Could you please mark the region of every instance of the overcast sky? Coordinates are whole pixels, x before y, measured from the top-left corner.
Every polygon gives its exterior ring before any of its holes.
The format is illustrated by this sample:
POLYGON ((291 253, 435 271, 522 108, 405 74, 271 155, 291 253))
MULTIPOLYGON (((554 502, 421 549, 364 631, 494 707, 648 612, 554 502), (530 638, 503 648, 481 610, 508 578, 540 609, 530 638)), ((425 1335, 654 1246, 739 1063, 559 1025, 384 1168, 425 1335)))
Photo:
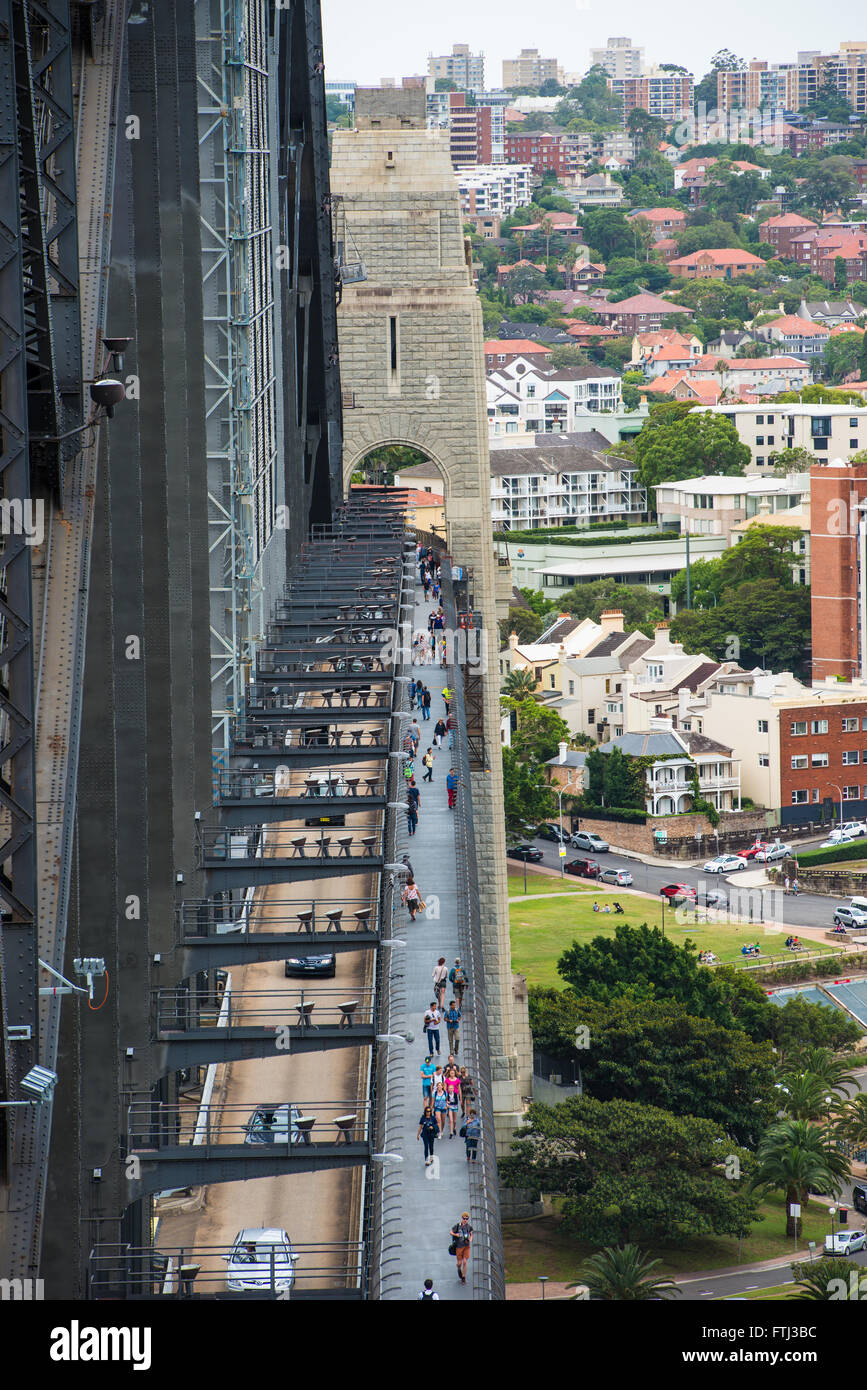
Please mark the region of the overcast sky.
POLYGON ((757 57, 775 61, 793 61, 799 50, 836 51, 841 40, 867 39, 867 11, 862 0, 834 0, 829 9, 813 0, 730 0, 719 6, 648 5, 640 0, 621 0, 617 6, 597 0, 552 0, 534 5, 526 0, 388 0, 321 0, 325 39, 326 78, 377 85, 381 78, 427 72, 427 53, 449 53, 454 42, 470 44, 472 51, 486 53, 486 87, 500 86, 502 59, 516 56, 522 47, 537 47, 544 56, 556 56, 567 72, 587 70, 590 47, 604 46, 609 35, 627 35, 645 50, 645 61, 680 63, 701 78, 714 51, 727 46, 746 60, 757 57))

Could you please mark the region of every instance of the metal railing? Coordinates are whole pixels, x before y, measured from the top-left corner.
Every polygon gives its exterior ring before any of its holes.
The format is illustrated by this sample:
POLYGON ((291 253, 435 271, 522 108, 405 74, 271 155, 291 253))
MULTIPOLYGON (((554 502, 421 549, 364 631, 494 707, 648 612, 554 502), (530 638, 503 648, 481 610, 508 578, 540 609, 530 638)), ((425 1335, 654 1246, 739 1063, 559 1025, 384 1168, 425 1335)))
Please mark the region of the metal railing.
POLYGON ((198 1107, 168 1104, 148 1099, 130 1102, 127 1111, 127 1150, 146 1151, 187 1146, 204 1149, 240 1144, 290 1150, 294 1147, 315 1144, 342 1145, 367 1141, 369 1134, 369 1101, 365 1098, 334 1101, 276 1099, 253 1106, 212 1103, 198 1107))
POLYGON ((233 1250, 237 1250, 240 1242, 224 1245, 162 1246, 158 1249, 121 1244, 98 1244, 92 1248, 89 1258, 87 1296, 89 1300, 181 1298, 293 1298, 361 1297, 366 1253, 362 1242, 296 1243, 290 1241, 292 1264, 290 1279, 284 1278, 284 1265, 275 1251, 254 1268, 246 1292, 231 1290, 229 1282, 233 1250))
POLYGON ((198 1029, 215 1027, 222 1014, 227 1037, 232 1028, 262 1028, 304 1027, 314 1030, 319 1026, 342 1027, 371 1023, 373 1018, 373 991, 369 989, 348 991, 312 985, 307 989, 276 991, 233 991, 227 995, 228 1002, 213 991, 179 988, 152 990, 152 1009, 155 1031, 160 1034, 186 1032, 198 1029))
POLYGON ((321 932, 350 934, 356 931, 379 931, 379 903, 378 894, 365 898, 330 898, 325 902, 315 899, 299 900, 292 911, 275 912, 265 903, 254 898, 242 905, 218 902, 213 899, 186 900, 179 905, 177 916, 178 939, 217 937, 236 932, 248 934, 297 934, 301 936, 321 932))
MULTIPOLYGON (((303 834, 292 828, 286 828, 282 822, 268 828, 263 839, 264 852, 253 847, 261 831, 255 827, 203 827, 200 832, 200 852, 202 865, 255 862, 257 868, 266 867, 276 861, 289 861, 301 859, 335 860, 352 859, 363 865, 366 860, 378 857, 381 850, 381 827, 377 825, 338 834, 338 827, 327 833, 325 827, 317 833, 303 834)), ((337 797, 344 773, 335 774, 333 797, 337 797)), ((345 805, 352 799, 343 794, 341 804, 345 805)))

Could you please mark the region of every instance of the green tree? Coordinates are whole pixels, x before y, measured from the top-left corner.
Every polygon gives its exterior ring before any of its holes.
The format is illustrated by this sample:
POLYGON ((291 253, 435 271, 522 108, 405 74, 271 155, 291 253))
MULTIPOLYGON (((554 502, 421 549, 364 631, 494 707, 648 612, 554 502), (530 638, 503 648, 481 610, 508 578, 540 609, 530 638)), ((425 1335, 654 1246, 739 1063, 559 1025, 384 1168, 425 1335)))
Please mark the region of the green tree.
POLYGON ((735 426, 721 415, 708 412, 692 412, 687 403, 653 405, 648 419, 635 440, 634 455, 642 485, 649 489, 661 483, 705 475, 743 475, 751 460, 750 448, 740 442, 735 426))
POLYGON ((556 712, 541 705, 532 699, 513 700, 507 697, 502 704, 516 714, 517 727, 512 736, 512 748, 518 757, 526 761, 543 763, 556 754, 559 742, 569 739, 568 725, 556 712))
POLYGON ((735 1234, 749 1228, 758 1208, 744 1181, 728 1179, 721 1155, 737 1159, 745 1170, 751 1159, 716 1123, 688 1116, 678 1117, 654 1106, 616 1100, 604 1102, 583 1095, 553 1106, 529 1105, 526 1126, 519 1130, 510 1155, 499 1162, 501 1176, 507 1186, 529 1187, 564 1197, 561 1207, 564 1228, 577 1238, 597 1244, 643 1240, 676 1244, 699 1236, 735 1234))
POLYGON ((615 209, 590 209, 582 213, 583 236, 593 255, 593 259, 606 262, 616 255, 625 256, 634 252, 633 228, 624 213, 615 209))
POLYGON ((663 618, 658 596, 653 595, 644 585, 622 585, 610 577, 576 585, 563 593, 560 599, 560 608, 576 618, 590 618, 598 622, 604 610, 619 609, 624 613, 624 630, 629 631, 640 630, 650 634, 655 623, 663 618))
POLYGON ((854 179, 848 174, 828 167, 817 167, 804 181, 799 190, 798 203, 802 208, 814 208, 822 214, 839 207, 854 197, 858 191, 854 179))
MULTIPOLYGON (((662 1262, 644 1255, 638 1247, 630 1244, 618 1248, 606 1247, 587 1259, 579 1272, 578 1279, 566 1285, 567 1288, 586 1289, 592 1299, 603 1301, 654 1301, 671 1299, 680 1295, 680 1291, 671 1279, 655 1276, 654 1271, 662 1262)), ((576 1299, 582 1296, 580 1292, 573 1295, 576 1299)))
POLYGON ((660 118, 652 115, 643 108, 635 107, 629 113, 627 120, 627 131, 636 143, 638 149, 654 148, 664 136, 666 127, 664 121, 660 118))
POLYGON ((631 804, 632 786, 628 768, 623 754, 619 747, 614 746, 605 757, 605 797, 607 806, 624 808, 631 804))
POLYGON ((551 354, 549 361, 552 367, 557 370, 572 367, 579 367, 587 365, 590 359, 585 351, 577 346, 562 344, 552 344, 551 349, 551 354))
POLYGON ((553 816, 556 804, 553 792, 546 782, 543 769, 538 762, 520 760, 512 748, 504 747, 502 751, 503 765, 503 795, 506 829, 508 837, 521 836, 526 823, 537 823, 553 816))
POLYGON ((792 403, 815 404, 845 404, 864 405, 863 395, 857 391, 842 389, 815 383, 798 391, 783 392, 772 398, 775 405, 792 403))
POLYGON ((820 1081, 826 1093, 833 1090, 845 1096, 847 1088, 855 1088, 857 1084, 855 1076, 850 1069, 851 1064, 848 1058, 839 1055, 831 1048, 805 1043, 789 1048, 784 1057, 783 1070, 792 1074, 801 1071, 816 1076, 820 1081))
POLYGON ((544 595, 541 591, 527 587, 522 587, 519 591, 533 612, 544 618, 557 608, 556 602, 544 595))
POLYGON ((835 290, 841 290, 845 291, 848 283, 846 264, 843 257, 837 256, 834 259, 834 286, 835 290))
POLYGON ((618 1099, 658 1106, 677 1115, 691 1115, 717 1122, 740 1144, 754 1146, 778 1109, 773 1050, 769 1041, 754 1042, 741 1029, 727 1029, 705 1018, 689 1014, 683 1006, 667 999, 638 1001, 625 997, 609 1004, 576 997, 571 990, 532 988, 529 999, 530 1022, 535 1047, 567 1064, 580 1059, 583 1092, 603 1101, 618 1099), (575 1054, 576 1028, 588 1028, 592 1047, 575 1054))
POLYGON ((827 80, 819 87, 813 100, 802 109, 810 115, 827 119, 837 122, 846 122, 852 113, 851 105, 843 93, 841 93, 833 82, 827 80))
POLYGON ((604 805, 605 779, 605 757, 595 745, 588 753, 585 765, 585 798, 591 805, 600 806, 604 805))
MULTIPOLYGON (((717 108, 717 72, 722 71, 733 71, 744 66, 744 62, 728 49, 723 48, 712 56, 710 70, 694 88, 694 98, 696 109, 700 110, 703 103, 705 111, 709 112, 717 108)), ((712 148, 709 153, 716 153, 712 148)))
POLYGON ((843 1049, 852 1050, 861 1037, 862 1031, 858 1024, 840 1011, 811 1003, 799 995, 789 1000, 782 1008, 773 1008, 768 1017, 770 1028, 768 1035, 779 1050, 788 1051, 805 1044, 839 1051, 843 1049))
POLYGON ((513 297, 519 297, 528 303, 534 302, 535 296, 543 292, 546 288, 545 275, 533 266, 519 266, 505 278, 505 287, 509 295, 513 297))
POLYGON ((827 1090, 820 1077, 808 1072, 792 1073, 784 1072, 780 1077, 780 1107, 790 1118, 800 1120, 820 1120, 828 1109, 825 1099, 827 1090))
POLYGON ((829 382, 836 384, 842 383, 847 375, 859 371, 865 335, 855 332, 845 332, 830 338, 825 346, 824 359, 825 372, 829 382))
POLYGON ((785 448, 772 456, 775 476, 785 476, 792 472, 809 472, 815 461, 815 456, 808 450, 801 447, 785 448))
POLYGON ((682 642, 688 654, 705 653, 719 660, 733 659, 732 637, 737 639, 738 660, 746 666, 761 665, 767 670, 802 670, 807 660, 811 629, 810 590, 805 585, 783 588, 777 579, 762 579, 742 584, 740 588, 724 590, 715 608, 702 610, 689 609, 677 614, 671 626, 672 637, 682 642))
POLYGON ((839 1137, 849 1141, 857 1148, 867 1148, 867 1094, 860 1093, 847 1101, 838 1114, 835 1131, 839 1137))
POLYGON ((793 1237, 801 1235, 801 1218, 794 1218, 789 1211, 792 1205, 807 1206, 811 1190, 834 1196, 842 1191, 841 1180, 848 1174, 849 1162, 839 1150, 831 1146, 824 1128, 800 1119, 786 1119, 770 1127, 759 1144, 757 1152, 757 1166, 751 1180, 751 1189, 764 1194, 772 1190, 784 1192, 787 1210, 786 1235, 793 1237))
POLYGON ((543 625, 542 620, 534 611, 514 605, 509 607, 507 618, 500 623, 500 632, 502 641, 506 643, 510 634, 514 631, 517 635, 520 643, 532 643, 542 632, 543 625))

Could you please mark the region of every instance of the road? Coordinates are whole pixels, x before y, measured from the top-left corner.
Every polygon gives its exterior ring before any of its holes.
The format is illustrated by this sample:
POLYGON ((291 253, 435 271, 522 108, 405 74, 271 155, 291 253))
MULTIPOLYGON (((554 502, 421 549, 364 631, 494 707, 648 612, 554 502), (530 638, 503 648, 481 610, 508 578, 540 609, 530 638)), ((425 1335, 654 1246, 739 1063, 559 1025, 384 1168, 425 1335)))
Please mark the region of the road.
MULTIPOLYGON (((766 1289, 793 1282, 789 1262, 769 1268, 729 1271, 723 1274, 700 1275, 686 1280, 678 1279, 677 1283, 684 1301, 713 1301, 740 1295, 759 1289, 766 1289)), ((792 1261, 810 1259, 810 1252, 801 1241, 796 1255, 793 1245, 792 1261)), ((859 1251, 847 1258, 863 1267, 867 1265, 867 1252, 859 1251)), ((822 1258, 816 1249, 812 1254, 816 1262, 822 1258)))
MULTIPOLYGON (((738 887, 738 872, 727 877, 702 873, 701 867, 684 863, 676 866, 647 864, 638 859, 615 852, 588 855, 586 851, 567 848, 568 859, 578 857, 595 859, 603 867, 627 868, 633 875, 633 891, 657 895, 663 886, 674 883, 690 884, 702 892, 707 888, 727 890, 732 886, 738 887)), ((786 896, 777 890, 774 895, 773 920, 787 926, 831 929, 835 900, 828 897, 803 893, 786 896)), ((532 842, 544 853, 542 863, 548 868, 559 870, 558 844, 538 838, 532 842)), ((512 873, 521 871, 521 861, 509 859, 509 868, 512 873)), ((589 884, 592 880, 577 878, 575 884, 589 884)), ((799 842, 799 847, 816 847, 810 842, 799 842)), ((616 891, 608 885, 600 885, 600 890, 616 891)))

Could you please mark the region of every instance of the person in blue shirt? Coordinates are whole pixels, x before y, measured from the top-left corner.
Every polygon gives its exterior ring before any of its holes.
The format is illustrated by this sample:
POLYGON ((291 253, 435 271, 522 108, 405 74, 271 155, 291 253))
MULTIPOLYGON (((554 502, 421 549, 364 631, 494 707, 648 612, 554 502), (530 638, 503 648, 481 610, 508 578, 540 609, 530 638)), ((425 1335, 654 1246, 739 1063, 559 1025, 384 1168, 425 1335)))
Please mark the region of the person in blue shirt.
POLYGON ((481 1123, 475 1110, 470 1109, 464 1128, 467 1162, 477 1162, 477 1152, 478 1144, 481 1133, 481 1123))
POLYGON ((432 1100, 433 1079, 436 1069, 433 1058, 429 1056, 422 1063, 420 1069, 420 1074, 422 1078, 423 1101, 427 1102, 432 1100))
POLYGON ((459 1029, 462 1016, 462 1010, 456 1006, 454 998, 444 1016, 447 1030, 450 1050, 457 1055, 459 1049, 459 1029))

